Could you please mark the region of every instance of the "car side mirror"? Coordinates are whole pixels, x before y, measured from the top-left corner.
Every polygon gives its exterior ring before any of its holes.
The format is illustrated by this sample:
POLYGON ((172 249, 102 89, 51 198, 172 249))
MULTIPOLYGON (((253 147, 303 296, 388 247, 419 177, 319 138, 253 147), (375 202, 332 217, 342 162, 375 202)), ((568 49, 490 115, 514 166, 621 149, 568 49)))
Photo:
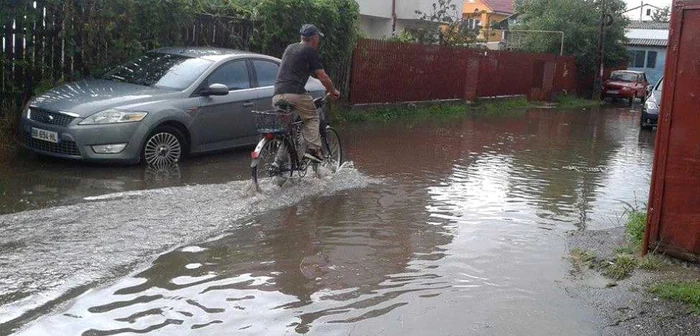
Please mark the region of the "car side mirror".
POLYGON ((211 84, 208 88, 202 90, 200 94, 207 96, 223 96, 228 95, 229 91, 228 87, 224 84, 214 83, 215 84, 211 84))
POLYGON ((652 85, 648 85, 646 88, 648 92, 651 92, 653 90, 653 86, 652 85))

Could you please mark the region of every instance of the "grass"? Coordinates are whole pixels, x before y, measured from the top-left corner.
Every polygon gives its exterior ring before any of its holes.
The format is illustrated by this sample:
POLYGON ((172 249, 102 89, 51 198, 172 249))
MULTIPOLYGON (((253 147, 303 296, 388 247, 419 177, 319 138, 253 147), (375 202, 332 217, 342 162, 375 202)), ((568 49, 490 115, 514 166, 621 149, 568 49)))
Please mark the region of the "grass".
MULTIPOLYGON (((340 108, 331 114, 331 122, 337 124, 376 122, 383 122, 400 119, 417 120, 437 117, 442 118, 462 116, 469 113, 478 113, 488 115, 506 115, 522 112, 529 108, 536 107, 537 103, 530 102, 524 97, 509 99, 481 100, 476 103, 468 105, 461 103, 444 103, 428 106, 423 105, 395 106, 369 108, 365 110, 353 111, 346 108, 340 108)), ((558 108, 577 108, 600 105, 598 101, 590 100, 564 95, 558 95, 553 99, 558 108)))
POLYGON ((614 259, 603 266, 603 274, 615 280, 621 280, 629 277, 632 272, 637 268, 638 262, 636 258, 630 254, 626 254, 620 253, 615 255, 614 259))
POLYGON ((631 243, 637 249, 641 247, 644 236, 644 234, 646 223, 646 213, 638 210, 630 210, 628 213, 628 220, 626 224, 626 229, 628 237, 631 243))
POLYGON ((700 313, 700 281, 688 281, 684 282, 664 282, 654 285, 650 288, 650 292, 664 299, 686 303, 692 307, 692 311, 697 314, 700 313))
POLYGON ((381 107, 371 108, 365 110, 353 111, 346 109, 340 109, 331 113, 331 122, 338 124, 375 122, 383 122, 401 119, 408 120, 413 120, 456 117, 465 115, 469 113, 481 113, 491 115, 505 114, 535 106, 522 97, 516 99, 498 100, 481 102, 470 105, 459 103, 446 103, 427 106, 422 106, 418 105, 381 107))
POLYGON ((587 268, 593 268, 596 260, 596 255, 588 251, 576 248, 576 249, 571 250, 569 258, 576 271, 581 271, 587 268))
POLYGON ((664 260, 657 256, 652 254, 649 254, 640 260, 638 267, 641 269, 653 271, 654 270, 659 270, 665 264, 664 260))
POLYGON ((575 96, 567 95, 558 95, 553 98, 553 102, 556 103, 559 108, 578 108, 589 107, 600 106, 600 101, 581 98, 575 96))

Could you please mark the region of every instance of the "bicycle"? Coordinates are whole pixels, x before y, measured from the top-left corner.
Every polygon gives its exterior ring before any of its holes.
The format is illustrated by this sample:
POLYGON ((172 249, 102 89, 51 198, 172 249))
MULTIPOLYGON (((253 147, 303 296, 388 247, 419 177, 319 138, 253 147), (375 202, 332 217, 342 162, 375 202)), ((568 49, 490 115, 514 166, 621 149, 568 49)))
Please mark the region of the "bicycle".
POLYGON ((293 177, 295 173, 301 178, 305 177, 310 165, 317 174, 319 165, 334 172, 338 170, 343 162, 342 148, 338 132, 328 123, 324 109, 329 95, 313 100, 320 120, 319 130, 322 143, 322 162, 318 164, 304 157, 306 149, 306 143, 302 133, 302 127, 303 123, 300 117, 295 114, 292 106, 287 104, 277 104, 273 110, 263 111, 251 111, 255 116, 255 121, 258 131, 262 136, 251 156, 252 179, 257 191, 260 191, 259 180, 262 177, 278 178, 276 184, 280 186, 288 179, 293 177))

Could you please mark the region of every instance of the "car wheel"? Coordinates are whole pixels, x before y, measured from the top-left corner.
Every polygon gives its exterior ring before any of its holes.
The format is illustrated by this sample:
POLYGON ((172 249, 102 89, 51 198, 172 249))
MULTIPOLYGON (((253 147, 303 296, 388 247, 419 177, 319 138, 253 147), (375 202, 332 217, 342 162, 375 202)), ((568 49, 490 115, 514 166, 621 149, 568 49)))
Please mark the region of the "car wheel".
POLYGON ((160 166, 172 164, 179 162, 187 152, 187 144, 181 131, 174 127, 170 126, 160 126, 150 133, 145 142, 142 151, 142 161, 149 165, 156 166, 160 166))
POLYGON ((640 118, 640 128, 643 130, 650 130, 654 127, 653 126, 645 124, 644 121, 644 115, 642 114, 640 118))

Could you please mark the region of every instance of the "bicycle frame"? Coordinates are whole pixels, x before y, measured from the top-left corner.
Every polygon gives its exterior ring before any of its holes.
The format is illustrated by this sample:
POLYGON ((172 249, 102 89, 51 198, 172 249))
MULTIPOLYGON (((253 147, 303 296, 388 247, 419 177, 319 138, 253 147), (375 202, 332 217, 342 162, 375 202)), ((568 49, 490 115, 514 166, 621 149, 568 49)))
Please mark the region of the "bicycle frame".
MULTIPOLYGON (((301 134, 298 128, 302 122, 301 120, 295 120, 288 129, 283 132, 262 134, 262 138, 257 144, 255 149, 251 154, 251 168, 253 171, 254 181, 259 190, 258 182, 257 169, 260 162, 260 157, 261 153, 268 143, 274 140, 281 140, 283 145, 290 157, 290 163, 289 168, 284 168, 279 171, 280 175, 287 172, 298 172, 301 177, 305 176, 308 162, 300 158, 297 139, 301 134)), ((328 143, 325 130, 330 127, 325 114, 325 102, 329 95, 319 99, 317 98, 314 102, 317 108, 317 113, 319 116, 319 131, 324 149, 324 153, 330 153, 330 147, 328 143)), ((290 112, 283 109, 279 111, 290 112)))

